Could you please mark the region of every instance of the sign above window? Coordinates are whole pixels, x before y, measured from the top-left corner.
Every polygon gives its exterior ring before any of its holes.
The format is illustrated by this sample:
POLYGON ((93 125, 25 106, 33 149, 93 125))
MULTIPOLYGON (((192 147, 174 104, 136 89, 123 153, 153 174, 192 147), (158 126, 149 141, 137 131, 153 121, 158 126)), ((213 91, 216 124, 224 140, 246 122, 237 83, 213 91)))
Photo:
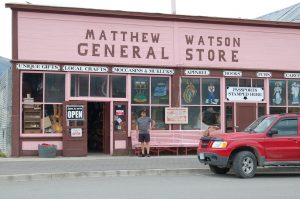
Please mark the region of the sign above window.
POLYGON ((264 99, 264 92, 263 88, 255 87, 227 87, 226 96, 227 100, 230 101, 257 101, 257 102, 265 100, 264 99))
POLYGON ((272 73, 270 72, 257 72, 256 75, 258 77, 264 78, 268 78, 272 77, 272 73))
POLYGON ((137 74, 150 74, 167 75, 172 75, 174 74, 174 70, 173 69, 169 69, 153 68, 137 68, 117 67, 113 67, 112 72, 116 73, 120 73, 137 74))
POLYGON ((284 77, 287 78, 296 79, 300 78, 300 73, 284 73, 284 77))
POLYGON ((223 75, 226 76, 237 77, 241 77, 242 76, 242 72, 240 71, 223 71, 223 75))
POLYGON ((68 65, 64 65, 63 67, 63 71, 73 71, 88 72, 103 73, 108 72, 108 68, 107 67, 95 66, 84 66, 68 65))
POLYGON ((202 76, 206 76, 210 75, 210 71, 208 70, 185 70, 185 75, 195 75, 199 76, 197 75, 202 76))
POLYGON ((60 66, 59 65, 47 64, 34 64, 22 63, 18 63, 20 64, 16 64, 16 68, 19 70, 35 70, 52 71, 58 71, 60 70, 60 66))

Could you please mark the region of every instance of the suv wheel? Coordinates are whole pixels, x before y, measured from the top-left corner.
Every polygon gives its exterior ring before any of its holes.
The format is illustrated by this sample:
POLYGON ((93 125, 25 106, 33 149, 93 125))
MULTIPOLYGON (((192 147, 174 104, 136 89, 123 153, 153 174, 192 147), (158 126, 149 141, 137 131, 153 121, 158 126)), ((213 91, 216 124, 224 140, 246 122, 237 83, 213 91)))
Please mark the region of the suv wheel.
POLYGON ((250 178, 254 176, 256 172, 257 162, 255 155, 251 152, 247 151, 240 151, 235 157, 233 161, 233 168, 235 175, 241 178, 250 178))
POLYGON ((231 169, 229 168, 221 168, 213 165, 209 165, 211 171, 216 174, 225 174, 231 169))

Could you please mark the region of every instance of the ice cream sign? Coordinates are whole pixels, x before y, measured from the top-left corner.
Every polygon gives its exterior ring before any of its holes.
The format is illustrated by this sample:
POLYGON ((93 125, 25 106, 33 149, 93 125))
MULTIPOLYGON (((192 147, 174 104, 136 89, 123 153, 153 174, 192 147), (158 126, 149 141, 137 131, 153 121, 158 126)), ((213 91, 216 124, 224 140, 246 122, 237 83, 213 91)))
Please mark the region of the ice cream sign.
POLYGON ((263 88, 257 87, 227 87, 226 96, 227 100, 230 101, 263 101, 264 99, 264 92, 263 88))

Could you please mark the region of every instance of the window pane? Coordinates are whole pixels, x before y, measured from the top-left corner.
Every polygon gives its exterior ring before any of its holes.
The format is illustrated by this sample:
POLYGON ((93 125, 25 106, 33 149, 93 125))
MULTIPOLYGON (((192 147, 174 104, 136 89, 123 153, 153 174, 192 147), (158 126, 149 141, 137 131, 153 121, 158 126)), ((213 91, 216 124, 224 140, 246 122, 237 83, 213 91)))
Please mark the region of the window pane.
POLYGON ((131 109, 131 128, 132 130, 136 130, 136 120, 140 117, 140 113, 142 110, 146 110, 146 115, 149 116, 149 107, 141 106, 132 106, 131 109))
POLYGON ((199 105, 200 103, 200 80, 195 78, 182 78, 181 85, 181 103, 185 105, 189 104, 194 105, 199 105))
POLYGON ((88 96, 88 87, 89 83, 88 82, 89 78, 88 75, 72 75, 71 78, 71 96, 76 96, 74 97, 81 96, 88 96))
POLYGON ((23 133, 27 134, 38 133, 42 133, 41 119, 42 115, 42 105, 34 104, 24 104, 23 107, 23 133))
POLYGON ((183 130, 197 130, 201 129, 201 120, 200 107, 198 106, 189 106, 188 109, 188 124, 183 124, 182 127, 183 130))
POLYGON ((63 74, 45 74, 45 101, 48 102, 63 102, 65 99, 65 75, 63 74))
POLYGON ((288 81, 288 95, 289 105, 296 106, 294 105, 299 105, 299 95, 300 81, 288 81))
POLYGON ((31 74, 25 73, 23 74, 22 91, 22 96, 25 103, 27 102, 31 103, 32 102, 42 102, 43 100, 43 74, 31 74))
POLYGON ((112 76, 112 97, 119 98, 125 98, 126 96, 126 77, 124 76, 112 76))
POLYGON ((226 78, 225 81, 226 87, 230 86, 231 87, 237 87, 238 85, 238 79, 228 78, 226 78))
POLYGON ((262 87, 263 89, 264 85, 264 80, 262 79, 252 79, 252 87, 262 87))
POLYGON ((284 107, 270 107, 270 114, 277 114, 286 113, 286 108, 284 107))
POLYGON ((289 107, 288 109, 288 113, 300 113, 300 107, 289 107))
POLYGON ((276 136, 279 136, 298 135, 298 124, 297 119, 287 119, 285 120, 280 121, 272 128, 278 130, 278 134, 274 135, 276 136))
POLYGON ((61 104, 56 104, 54 105, 45 105, 45 115, 43 119, 42 120, 45 134, 46 133, 62 133, 63 129, 62 124, 62 108, 63 108, 61 104))
POLYGON ((251 87, 251 79, 239 79, 239 87, 251 87))
POLYGON ((149 104, 149 77, 132 77, 132 103, 135 104, 149 104))
POLYGON ((168 129, 168 125, 165 124, 165 107, 152 107, 151 110, 151 119, 153 119, 154 120, 156 124, 155 129, 168 129))
POLYGON ((107 97, 107 76, 92 76, 94 75, 90 76, 90 96, 105 97, 107 97))
POLYGON ((202 129, 207 129, 208 126, 219 126, 220 128, 220 107, 214 107, 210 106, 208 107, 203 107, 202 113, 203 115, 202 120, 205 125, 202 129))
POLYGON ((169 78, 161 77, 153 77, 151 80, 151 92, 152 96, 151 101, 152 104, 169 104, 169 78))
POLYGON ((202 79, 202 104, 219 104, 220 102, 220 80, 218 79, 202 79))
POLYGON ((278 106, 287 104, 285 102, 286 91, 285 82, 284 80, 270 80, 270 105, 276 105, 278 106))

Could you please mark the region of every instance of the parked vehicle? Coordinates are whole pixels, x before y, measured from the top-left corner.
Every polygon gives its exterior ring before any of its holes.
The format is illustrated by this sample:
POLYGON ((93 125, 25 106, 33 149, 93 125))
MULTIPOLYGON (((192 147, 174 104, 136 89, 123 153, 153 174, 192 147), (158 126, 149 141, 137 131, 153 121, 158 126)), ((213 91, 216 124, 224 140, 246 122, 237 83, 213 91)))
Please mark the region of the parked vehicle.
POLYGON ((243 131, 234 133, 223 133, 212 136, 203 136, 200 140, 198 148, 198 158, 200 162, 209 165, 211 172, 218 174, 226 174, 231 168, 237 177, 244 178, 250 178, 254 176, 256 172, 257 166, 300 166, 300 138, 299 134, 300 126, 300 114, 275 114, 273 115, 266 115, 261 117, 256 120, 243 131))

